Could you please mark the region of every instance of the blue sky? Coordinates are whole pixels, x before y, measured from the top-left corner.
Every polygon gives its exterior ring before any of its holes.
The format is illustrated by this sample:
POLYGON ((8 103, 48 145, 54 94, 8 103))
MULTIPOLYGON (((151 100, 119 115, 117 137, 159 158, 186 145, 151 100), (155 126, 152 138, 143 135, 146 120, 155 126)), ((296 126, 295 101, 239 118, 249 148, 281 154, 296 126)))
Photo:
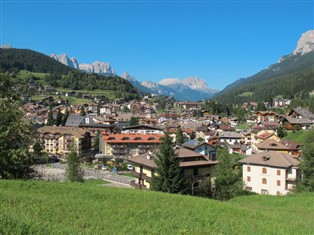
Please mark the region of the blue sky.
POLYGON ((91 63, 97 60, 109 62, 120 76, 125 70, 140 81, 158 81, 164 78, 176 77, 181 79, 191 76, 196 76, 205 80, 210 88, 221 89, 238 79, 252 75, 278 61, 281 56, 291 53, 295 49, 296 44, 302 33, 314 28, 314 1, 235 1, 92 1, 27 1, 1 0, 1 44, 8 43, 17 48, 27 48, 47 54, 54 53, 58 54, 65 53, 78 59, 79 63, 91 63))

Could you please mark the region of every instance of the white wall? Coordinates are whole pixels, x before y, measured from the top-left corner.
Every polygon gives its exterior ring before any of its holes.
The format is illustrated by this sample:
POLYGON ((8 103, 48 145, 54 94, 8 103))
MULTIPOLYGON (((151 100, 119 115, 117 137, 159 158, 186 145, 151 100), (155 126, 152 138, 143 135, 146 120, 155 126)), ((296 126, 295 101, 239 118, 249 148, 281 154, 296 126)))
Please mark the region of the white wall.
MULTIPOLYGON (((248 165, 244 163, 243 168, 243 180, 245 184, 245 187, 252 187, 252 191, 258 193, 258 194, 262 194, 262 190, 267 190, 269 195, 277 195, 278 191, 281 195, 285 195, 289 192, 286 188, 286 169, 270 167, 262 166, 249 165, 251 169, 250 168, 250 172, 248 172, 248 165), (262 172, 262 168, 266 168, 268 173, 264 174, 262 172), (267 181, 267 184, 262 184, 262 180, 264 177, 267 181), (280 182, 280 186, 277 186, 277 181, 279 180, 280 182), (277 170, 280 170, 280 175, 277 175, 277 170), (250 176, 251 177, 250 182, 248 182, 248 176, 250 176)), ((291 178, 293 178, 293 175, 291 175, 291 178)), ((296 177, 296 172, 295 175, 296 177)))

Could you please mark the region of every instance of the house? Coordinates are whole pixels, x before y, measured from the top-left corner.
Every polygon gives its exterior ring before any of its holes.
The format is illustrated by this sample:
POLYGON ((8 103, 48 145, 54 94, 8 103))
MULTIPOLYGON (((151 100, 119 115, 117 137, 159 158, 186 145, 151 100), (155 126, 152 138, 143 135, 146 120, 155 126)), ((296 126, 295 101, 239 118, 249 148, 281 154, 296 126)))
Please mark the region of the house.
POLYGON ((314 120, 314 114, 307 109, 305 108, 298 107, 293 109, 288 113, 288 116, 291 118, 295 118, 299 119, 302 118, 307 119, 314 120))
POLYGON ((142 154, 149 151, 153 151, 157 149, 162 140, 160 139, 165 135, 161 134, 150 134, 128 133, 122 133, 118 134, 105 132, 102 132, 102 137, 100 140, 100 153, 104 155, 107 159, 115 158, 119 158, 126 159, 134 155, 142 154))
POLYGON ((291 100, 287 99, 279 98, 273 98, 272 101, 273 107, 276 108, 284 108, 288 107, 291 103, 291 100))
POLYGON ((284 145, 289 149, 289 153, 294 156, 300 157, 301 156, 301 152, 303 145, 303 144, 298 143, 294 141, 281 139, 280 142, 280 143, 284 145))
POLYGON ((183 147, 191 150, 196 152, 197 153, 207 156, 211 159, 214 160, 212 159, 216 160, 216 149, 208 144, 208 143, 201 141, 194 140, 190 140, 180 145, 183 147))
POLYGON ((78 154, 83 155, 87 155, 91 153, 92 145, 92 139, 94 136, 89 132, 81 128, 76 127, 56 126, 45 126, 37 129, 39 139, 43 144, 44 152, 51 154, 57 155, 61 157, 65 158, 67 154, 71 151, 71 147, 74 147, 78 154))
POLYGON ((296 185, 301 176, 300 172, 298 168, 300 159, 289 154, 278 152, 270 151, 255 154, 245 158, 238 162, 242 164, 243 170, 243 180, 245 185, 245 189, 259 194, 281 195, 285 195, 291 191, 296 185))
POLYGON ((297 118, 285 117, 282 121, 282 123, 283 127, 287 130, 303 130, 310 129, 311 126, 314 125, 314 120, 306 118, 297 118))
POLYGON ((243 139, 243 138, 242 134, 234 132, 220 132, 222 131, 218 132, 218 137, 220 138, 220 142, 222 143, 235 144, 239 144, 243 139))
POLYGON ((277 113, 276 112, 268 111, 257 111, 259 112, 255 112, 255 121, 258 125, 259 123, 263 124, 265 122, 277 122, 279 121, 279 117, 277 113))
MULTIPOLYGON (((188 179, 191 187, 193 191, 193 187, 198 187, 198 183, 202 180, 211 178, 215 176, 215 167, 218 162, 216 159, 212 160, 208 157, 198 153, 194 151, 183 147, 180 147, 175 150, 175 152, 180 160, 180 167, 184 173, 184 177, 188 179)), ((144 154, 132 157, 127 161, 131 162, 135 167, 133 172, 132 172, 136 179, 132 185, 140 189, 151 189, 151 181, 155 174, 156 163, 154 162, 155 155, 151 153, 144 154)))
POLYGON ((262 142, 257 144, 256 147, 257 152, 263 152, 274 151, 278 152, 289 153, 289 148, 280 142, 273 139, 268 139, 262 142))

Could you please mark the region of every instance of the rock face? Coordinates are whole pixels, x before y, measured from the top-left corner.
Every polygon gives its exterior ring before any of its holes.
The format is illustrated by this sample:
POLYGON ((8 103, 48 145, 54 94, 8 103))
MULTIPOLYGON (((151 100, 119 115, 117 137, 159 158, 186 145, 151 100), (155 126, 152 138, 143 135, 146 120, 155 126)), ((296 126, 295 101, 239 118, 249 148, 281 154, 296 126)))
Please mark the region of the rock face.
POLYGON ((77 59, 73 57, 69 58, 66 54, 55 55, 57 54, 52 54, 49 56, 56 60, 70 67, 77 69, 79 69, 79 65, 77 59))
POLYGON ((115 74, 115 72, 113 68, 111 68, 110 64, 106 62, 95 61, 94 63, 90 64, 81 64, 79 65, 79 69, 85 71, 89 73, 106 74, 115 74))
POLYGON ((110 64, 106 62, 102 62, 96 61, 94 63, 90 64, 78 64, 78 63, 77 59, 73 57, 70 58, 64 53, 59 55, 53 54, 51 54, 50 57, 70 67, 91 73, 104 74, 115 74, 115 73, 114 69, 110 66, 110 64))
POLYGON ((314 50, 314 30, 310 30, 304 33, 303 33, 297 44, 297 48, 293 51, 293 55, 299 54, 303 55, 310 52, 314 50))

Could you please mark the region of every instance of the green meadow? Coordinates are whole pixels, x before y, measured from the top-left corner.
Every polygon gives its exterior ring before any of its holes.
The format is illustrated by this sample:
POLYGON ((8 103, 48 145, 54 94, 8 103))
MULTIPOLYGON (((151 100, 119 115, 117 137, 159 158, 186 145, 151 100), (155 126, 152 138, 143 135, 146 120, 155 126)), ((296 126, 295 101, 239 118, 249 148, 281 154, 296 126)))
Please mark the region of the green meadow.
POLYGON ((314 234, 314 196, 310 193, 280 197, 263 195, 240 197, 227 202, 223 202, 202 198, 128 189, 104 187, 95 183, 69 183, 34 181, 12 181, 0 180, 0 234, 314 234))

